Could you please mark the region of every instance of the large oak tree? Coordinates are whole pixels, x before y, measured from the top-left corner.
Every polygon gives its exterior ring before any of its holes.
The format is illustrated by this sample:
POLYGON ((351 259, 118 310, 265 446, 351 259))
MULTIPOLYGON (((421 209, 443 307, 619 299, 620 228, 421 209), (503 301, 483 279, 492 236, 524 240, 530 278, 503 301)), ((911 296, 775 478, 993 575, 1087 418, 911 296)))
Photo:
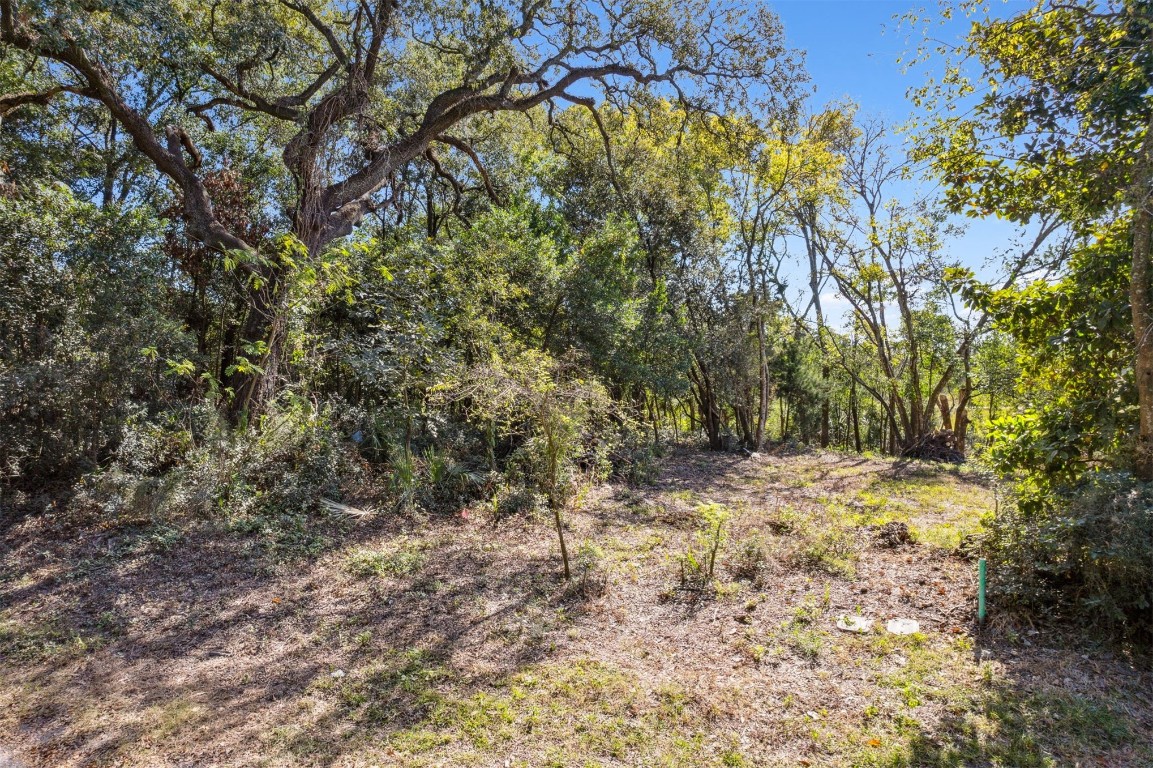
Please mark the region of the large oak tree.
POLYGON ((693 111, 726 112, 792 88, 796 78, 775 17, 763 8, 705 2, 606 0, 584 3, 519 0, 504 2, 396 2, 392 0, 266 0, 137 2, 0 0, 0 41, 28 84, 0 97, 0 111, 61 101, 69 109, 97 103, 176 192, 187 237, 228 257, 249 281, 251 310, 242 330, 243 340, 264 351, 264 366, 236 371, 231 382, 238 407, 262 402, 275 388, 274 367, 282 351, 281 314, 291 251, 248 240, 218 212, 210 193, 211 173, 225 163, 207 151, 209 134, 220 131, 245 132, 254 155, 279 156, 285 183, 265 205, 279 209, 300 253, 315 257, 393 199, 401 172, 414 161, 428 162, 443 171, 436 153, 457 153, 486 175, 468 134, 471 123, 498 112, 528 113, 557 103, 595 108, 606 100, 623 105, 639 95, 662 91, 693 111))

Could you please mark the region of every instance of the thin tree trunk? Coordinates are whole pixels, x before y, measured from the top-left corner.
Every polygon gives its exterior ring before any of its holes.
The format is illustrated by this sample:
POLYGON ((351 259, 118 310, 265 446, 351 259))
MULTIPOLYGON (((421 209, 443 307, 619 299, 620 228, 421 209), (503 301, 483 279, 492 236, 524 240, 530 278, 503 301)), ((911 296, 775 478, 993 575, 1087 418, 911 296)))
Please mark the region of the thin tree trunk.
POLYGON ((830 372, 829 366, 825 364, 822 368, 822 381, 824 392, 821 407, 820 448, 827 448, 829 444, 830 426, 830 399, 828 393, 828 383, 830 372))
POLYGON ((972 393, 972 386, 970 370, 970 357, 969 348, 967 345, 963 360, 964 380, 960 390, 956 407, 955 427, 954 428, 955 448, 964 456, 966 452, 966 441, 969 422, 968 411, 968 406, 972 393))
POLYGON ((707 370, 699 362, 690 369, 690 376, 696 391, 702 424, 711 450, 718 451, 723 449, 723 442, 721 433, 722 421, 712 384, 707 370))
POLYGON ((763 448, 765 428, 768 420, 769 402, 769 375, 766 348, 764 317, 759 317, 757 324, 759 367, 759 394, 758 413, 754 439, 754 450, 759 451, 763 448))
POLYGON ((558 453, 559 449, 555 441, 555 437, 551 427, 550 414, 545 413, 545 427, 546 447, 548 451, 548 497, 549 505, 553 513, 555 526, 558 537, 562 558, 564 580, 568 582, 571 578, 569 558, 564 534, 561 510, 563 503, 558 487, 560 470, 558 453))
POLYGON ((952 430, 953 426, 951 412, 951 408, 948 396, 942 393, 938 397, 937 403, 942 421, 942 428, 946 430, 952 430))
POLYGON ((897 451, 897 435, 898 429, 895 416, 893 412, 895 408, 895 397, 890 394, 889 415, 888 455, 896 455, 897 451))
POLYGON ((859 406, 857 401, 856 384, 855 378, 850 378, 850 416, 851 416, 854 445, 856 453, 862 454, 862 443, 860 430, 859 411, 859 406))
POLYGON ((286 301, 284 279, 281 268, 277 265, 266 270, 267 279, 260 287, 251 290, 247 299, 248 313, 233 352, 232 373, 224 371, 226 385, 232 389, 233 397, 228 413, 234 424, 258 414, 274 394, 279 373, 279 363, 284 350, 286 328, 282 304, 286 301), (263 342, 266 351, 256 360, 253 353, 244 351, 244 345, 255 345, 263 342), (249 365, 238 367, 237 357, 244 357, 249 365))

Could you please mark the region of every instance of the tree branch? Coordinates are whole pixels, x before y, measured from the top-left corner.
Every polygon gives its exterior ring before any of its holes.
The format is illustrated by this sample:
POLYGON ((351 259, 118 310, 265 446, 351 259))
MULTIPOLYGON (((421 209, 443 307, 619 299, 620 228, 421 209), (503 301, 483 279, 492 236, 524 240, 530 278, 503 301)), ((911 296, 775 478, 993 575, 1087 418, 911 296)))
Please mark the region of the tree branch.
POLYGON ((460 139, 446 134, 436 137, 436 141, 452 146, 468 155, 482 179, 486 191, 491 200, 497 204, 501 202, 491 182, 490 176, 474 149, 467 143, 460 139))

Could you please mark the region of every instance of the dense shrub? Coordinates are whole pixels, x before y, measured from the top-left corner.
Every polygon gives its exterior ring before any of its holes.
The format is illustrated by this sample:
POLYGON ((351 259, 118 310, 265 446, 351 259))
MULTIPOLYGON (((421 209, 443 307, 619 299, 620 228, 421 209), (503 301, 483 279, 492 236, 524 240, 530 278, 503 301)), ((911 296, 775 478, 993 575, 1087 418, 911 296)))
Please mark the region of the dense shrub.
POLYGON ((15 198, 0 197, 0 316, 0 473, 29 488, 56 478, 70 478, 107 460, 122 436, 121 426, 131 417, 172 399, 181 383, 163 375, 165 358, 191 355, 189 337, 162 311, 164 262, 149 245, 158 225, 143 209, 128 214, 114 208, 99 209, 54 189, 15 198))
POLYGON ((1119 472, 1090 472, 1075 488, 1064 491, 1047 504, 1010 504, 987 521, 986 550, 992 566, 991 587, 1004 604, 1064 617, 1076 616, 1100 626, 1149 639, 1153 637, 1153 485, 1134 481, 1130 474, 1119 472))
POLYGON ((315 406, 308 401, 286 399, 246 430, 231 429, 215 411, 205 406, 187 411, 178 419, 168 413, 159 420, 128 420, 114 458, 107 466, 86 476, 73 505, 74 509, 125 522, 156 523, 184 516, 196 516, 219 521, 234 533, 258 535, 266 549, 280 557, 315 553, 323 538, 318 529, 329 515, 320 503, 321 498, 340 499, 346 486, 357 481, 363 466, 332 406, 315 406))

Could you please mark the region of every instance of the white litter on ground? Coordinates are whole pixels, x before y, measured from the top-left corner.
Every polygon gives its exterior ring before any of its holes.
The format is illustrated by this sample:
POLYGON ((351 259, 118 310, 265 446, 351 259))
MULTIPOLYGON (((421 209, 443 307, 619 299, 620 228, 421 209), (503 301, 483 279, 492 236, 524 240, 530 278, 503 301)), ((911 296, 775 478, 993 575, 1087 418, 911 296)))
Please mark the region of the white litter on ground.
POLYGON ((919 622, 909 619, 891 619, 886 624, 886 628, 890 633, 898 635, 908 635, 913 634, 919 631, 919 622))
POLYGON ((873 625, 873 620, 864 618, 859 616, 840 616, 836 622, 836 626, 839 630, 856 633, 866 633, 870 631, 873 625))

